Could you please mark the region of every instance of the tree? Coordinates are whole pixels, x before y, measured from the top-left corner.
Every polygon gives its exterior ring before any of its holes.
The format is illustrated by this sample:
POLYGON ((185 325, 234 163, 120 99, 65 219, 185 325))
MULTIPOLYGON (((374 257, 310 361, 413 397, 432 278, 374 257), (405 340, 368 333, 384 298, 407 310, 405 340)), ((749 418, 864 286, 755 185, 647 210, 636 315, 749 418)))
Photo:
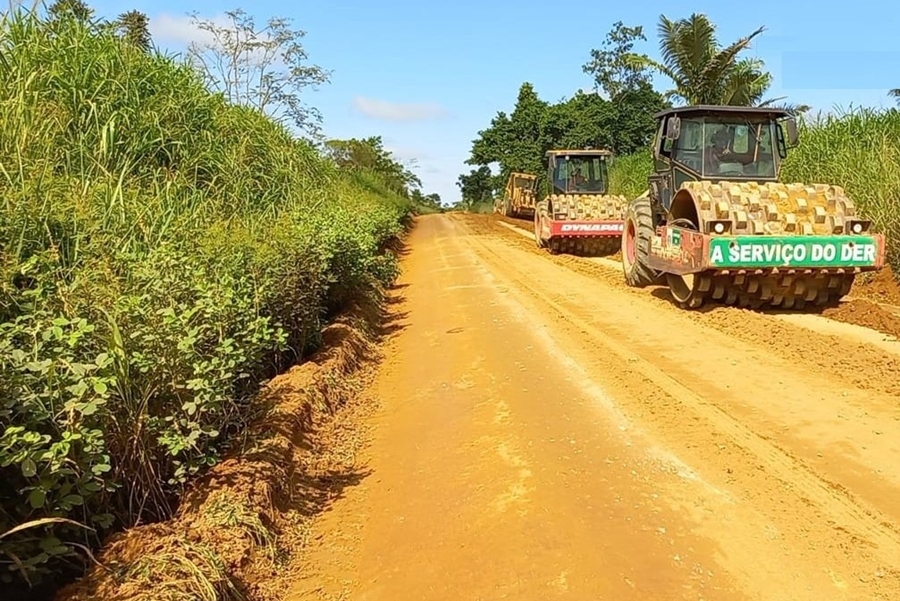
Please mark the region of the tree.
POLYGON ((535 173, 541 170, 542 158, 545 147, 543 136, 543 127, 550 104, 538 98, 532 83, 526 82, 520 86, 514 111, 508 116, 501 111, 497 114, 487 129, 478 132, 478 137, 473 142, 470 159, 465 162, 470 165, 488 165, 492 163, 499 163, 501 167, 501 177, 505 179, 510 171, 521 171, 535 173))
POLYGON ((551 148, 583 148, 587 146, 598 148, 611 148, 613 143, 611 128, 615 119, 615 110, 611 103, 596 94, 579 91, 569 99, 563 100, 547 108, 542 124, 541 139, 541 158, 551 148))
POLYGON ((329 140, 325 143, 326 154, 337 164, 339 168, 351 171, 365 171, 375 175, 391 190, 405 197, 409 197, 415 188, 421 188, 422 184, 420 178, 406 166, 394 159, 391 153, 383 147, 381 136, 374 136, 365 139, 329 140))
POLYGON ((584 72, 593 76, 596 88, 603 90, 609 100, 623 93, 639 89, 651 80, 648 66, 628 61, 636 40, 646 41, 642 26, 628 27, 618 20, 607 34, 602 46, 603 50, 591 49, 591 61, 581 66, 584 72))
POLYGON ((614 101, 607 100, 597 94, 579 91, 569 98, 552 105, 538 98, 531 84, 526 82, 520 88, 515 108, 510 115, 500 112, 493 118, 489 127, 478 132, 478 137, 473 141, 470 158, 465 163, 478 166, 499 165, 499 175, 493 179, 493 190, 499 192, 505 185, 509 174, 514 171, 532 173, 538 176, 538 187, 543 186, 545 174, 545 155, 548 150, 559 148, 582 148, 588 146, 611 149, 618 154, 629 154, 647 145, 655 129, 653 114, 670 105, 646 82, 635 83, 633 87, 621 86, 614 101))
POLYGON ((117 28, 123 39, 129 43, 142 50, 147 51, 151 49, 152 39, 149 30, 149 18, 143 13, 136 10, 133 10, 120 14, 116 22, 117 28))
POLYGON ((316 136, 320 132, 321 116, 316 107, 308 107, 301 100, 301 91, 330 81, 330 73, 317 66, 307 64, 307 54, 300 41, 307 34, 303 31, 290 29, 286 18, 270 18, 264 28, 257 30, 255 20, 240 9, 225 12, 231 23, 222 27, 209 20, 201 20, 195 11, 191 16, 192 24, 210 34, 212 40, 205 43, 191 42, 187 55, 214 89, 223 93, 227 100, 233 103, 252 106, 278 121, 291 120, 300 130, 316 136))
POLYGON ((892 97, 896 100, 897 104, 900 105, 900 88, 896 88, 898 89, 893 89, 888 92, 888 95, 892 97))
POLYGON ((610 128, 612 140, 612 148, 618 155, 627 155, 648 147, 655 132, 657 123, 654 118, 654 114, 671 107, 672 103, 668 101, 647 82, 643 82, 633 89, 623 91, 613 99, 612 106, 614 113, 614 121, 610 128))
POLYGON ((458 177, 457 184, 461 192, 462 200, 462 204, 468 208, 478 203, 491 203, 493 200, 493 176, 489 167, 484 165, 477 169, 471 170, 469 174, 462 174, 458 177))
MULTIPOLYGON (((645 66, 656 70, 672 80, 675 86, 664 95, 669 99, 680 99, 687 104, 712 104, 754 106, 772 105, 783 98, 762 100, 772 81, 771 74, 764 70, 764 64, 761 60, 749 58, 739 59, 739 53, 750 47, 751 41, 765 30, 764 26, 724 48, 719 46, 714 25, 705 15, 694 13, 690 17, 673 21, 661 14, 658 26, 659 45, 662 62, 657 61, 641 54, 629 54, 626 60, 635 67, 645 66)), ((791 112, 801 112, 810 108, 803 105, 783 105, 791 112)))

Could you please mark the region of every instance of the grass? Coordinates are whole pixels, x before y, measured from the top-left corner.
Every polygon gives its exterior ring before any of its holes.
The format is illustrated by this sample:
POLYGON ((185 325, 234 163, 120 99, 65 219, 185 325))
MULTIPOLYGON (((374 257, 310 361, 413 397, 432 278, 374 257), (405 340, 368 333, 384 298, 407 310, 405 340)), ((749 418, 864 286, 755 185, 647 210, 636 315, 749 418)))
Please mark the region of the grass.
POLYGON ((872 109, 862 108, 842 112, 836 116, 821 117, 803 124, 799 146, 791 150, 783 168, 782 177, 783 181, 822 182, 842 186, 847 194, 856 204, 860 213, 873 220, 875 228, 887 237, 888 258, 895 273, 900 272, 900 248, 897 243, 900 239, 900 110, 877 111, 872 109))
MULTIPOLYGON (((801 120, 799 146, 790 150, 783 167, 780 180, 786 182, 825 183, 841 186, 857 206, 859 213, 873 220, 876 230, 885 234, 887 241, 888 259, 895 273, 900 271, 900 195, 900 110, 893 109, 880 111, 866 108, 841 111, 836 114, 801 120)), ((629 156, 618 157, 610 172, 612 192, 633 198, 647 190, 647 178, 653 166, 649 151, 629 156)))
POLYGON ((231 580, 226 567, 219 556, 207 546, 183 538, 171 544, 167 552, 151 554, 135 563, 122 578, 135 593, 134 598, 140 601, 245 601, 246 597, 231 580), (153 598, 142 592, 146 590, 153 590, 153 598), (166 578, 160 581, 160 574, 165 574, 166 578))
POLYGON ((12 587, 81 568, 75 549, 95 549, 105 534, 134 524, 171 517, 187 481, 217 463, 253 411, 251 400, 264 381, 316 348, 323 325, 351 301, 375 291, 395 278, 397 265, 385 248, 410 219, 410 201, 391 192, 375 173, 343 173, 311 145, 256 111, 230 105, 207 91, 194 71, 166 56, 145 53, 92 26, 65 19, 51 24, 25 12, 12 12, 0 21, 0 322, 0 533, 30 521, 39 526, 0 537, 0 587, 12 587), (69 518, 91 529, 64 522, 32 522, 43 518, 69 518))

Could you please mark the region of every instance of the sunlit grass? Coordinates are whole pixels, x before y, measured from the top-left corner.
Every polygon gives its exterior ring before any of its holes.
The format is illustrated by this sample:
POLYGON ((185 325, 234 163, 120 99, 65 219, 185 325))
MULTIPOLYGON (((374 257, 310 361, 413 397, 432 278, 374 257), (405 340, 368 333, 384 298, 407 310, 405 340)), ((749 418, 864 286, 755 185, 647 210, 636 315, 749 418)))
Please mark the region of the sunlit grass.
POLYGON ((0 560, 16 558, 32 576, 64 565, 76 542, 91 548, 108 529, 168 517, 188 479, 214 465, 228 448, 230 435, 243 429, 259 384, 315 347, 323 322, 354 298, 369 293, 395 276, 397 266, 381 252, 409 216, 409 201, 390 192, 375 174, 341 172, 312 146, 256 111, 229 105, 206 90, 192 70, 166 56, 143 53, 113 37, 71 20, 50 24, 24 12, 8 14, 0 21, 0 400, 0 532, 42 516, 69 516, 94 528, 98 534, 54 523, 0 539, 0 560))

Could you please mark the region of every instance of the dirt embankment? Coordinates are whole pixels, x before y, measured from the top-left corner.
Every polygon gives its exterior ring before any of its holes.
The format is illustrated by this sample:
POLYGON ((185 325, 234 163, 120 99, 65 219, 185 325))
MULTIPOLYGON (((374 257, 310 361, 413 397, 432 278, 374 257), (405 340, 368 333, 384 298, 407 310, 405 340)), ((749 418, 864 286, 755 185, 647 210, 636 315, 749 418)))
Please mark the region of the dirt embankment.
MULTIPOLYGON (((59 590, 54 601, 100 601, 233 600, 274 601, 284 596, 284 576, 303 545, 308 523, 327 503, 363 476, 353 472, 353 450, 358 444, 358 430, 347 425, 359 423, 358 414, 368 411, 356 397, 379 356, 378 340, 393 327, 382 302, 368 301, 355 305, 323 330, 323 347, 308 360, 273 379, 258 397, 261 416, 245 434, 243 447, 190 486, 175 517, 169 521, 137 527, 110 537, 85 577, 59 590)), ((402 254, 403 244, 397 241, 391 249, 402 254)))
POLYGON ((849 300, 838 307, 825 310, 822 314, 831 319, 870 328, 900 340, 900 283, 889 266, 880 272, 858 276, 851 291, 849 300))

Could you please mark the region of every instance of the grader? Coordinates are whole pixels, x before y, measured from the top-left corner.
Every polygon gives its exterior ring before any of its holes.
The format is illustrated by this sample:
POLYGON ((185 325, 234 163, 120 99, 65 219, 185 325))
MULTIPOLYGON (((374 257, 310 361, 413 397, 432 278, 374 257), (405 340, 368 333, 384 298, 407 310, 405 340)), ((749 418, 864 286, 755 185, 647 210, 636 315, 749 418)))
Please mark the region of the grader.
POLYGON ((608 165, 613 156, 610 150, 585 148, 552 150, 546 153, 548 194, 538 202, 534 214, 534 238, 539 248, 548 248, 553 255, 562 252, 579 255, 613 255, 619 248, 627 199, 623 196, 608 194, 608 165))
POLYGON ((857 217, 855 205, 841 187, 827 184, 779 183, 779 173, 788 148, 796 147, 799 138, 795 119, 785 111, 773 108, 698 105, 665 110, 654 116, 659 124, 653 143, 654 170, 649 178, 649 190, 628 205, 621 245, 622 266, 627 284, 636 287, 665 283, 681 308, 699 308, 709 301, 752 308, 773 307, 801 309, 808 305, 832 306, 848 293, 858 273, 882 269, 885 261, 885 236, 872 232, 871 221, 857 217))
POLYGON ((532 174, 517 172, 512 172, 508 179, 503 198, 495 210, 508 217, 533 219, 535 208, 535 189, 537 181, 537 176, 532 174))

